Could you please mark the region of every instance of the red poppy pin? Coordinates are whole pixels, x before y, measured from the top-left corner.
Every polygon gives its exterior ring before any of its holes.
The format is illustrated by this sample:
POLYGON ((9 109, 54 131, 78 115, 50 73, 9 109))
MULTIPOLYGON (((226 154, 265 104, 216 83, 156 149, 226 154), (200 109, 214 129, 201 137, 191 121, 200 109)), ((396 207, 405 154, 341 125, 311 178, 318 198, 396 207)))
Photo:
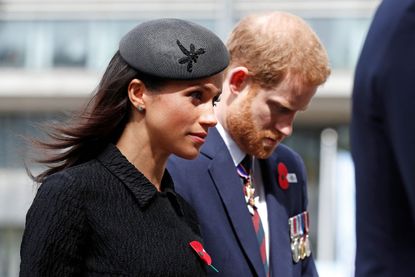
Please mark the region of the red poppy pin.
POLYGON ((204 262, 214 270, 214 271, 219 272, 212 264, 212 260, 210 256, 205 250, 200 242, 196 241, 192 241, 189 243, 192 248, 204 262))
POLYGON ((285 190, 287 190, 289 186, 288 177, 287 179, 288 171, 288 170, 285 164, 281 162, 278 165, 278 182, 281 188, 285 190))

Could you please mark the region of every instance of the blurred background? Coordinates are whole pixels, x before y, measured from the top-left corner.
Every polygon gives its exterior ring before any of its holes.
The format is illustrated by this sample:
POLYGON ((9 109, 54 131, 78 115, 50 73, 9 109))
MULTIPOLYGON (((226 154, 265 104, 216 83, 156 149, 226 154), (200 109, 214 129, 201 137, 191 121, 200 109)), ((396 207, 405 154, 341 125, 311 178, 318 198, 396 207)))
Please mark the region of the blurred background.
POLYGON ((299 115, 295 122, 293 136, 284 141, 302 155, 306 164, 309 179, 308 188, 312 246, 321 277, 352 276, 355 244, 354 231, 354 175, 349 150, 350 99, 355 65, 364 39, 374 12, 380 1, 374 0, 162 0, 0 0, 0 277, 17 277, 19 269, 19 248, 25 220, 25 214, 36 192, 36 188, 25 173, 24 160, 28 158, 28 149, 22 137, 43 137, 36 123, 65 119, 69 112, 83 106, 97 84, 110 58, 116 52, 120 36, 141 21, 162 17, 177 17, 197 22, 214 31, 225 41, 231 29, 240 18, 249 13, 276 10, 288 11, 302 17, 314 28, 328 51, 333 72, 327 83, 319 90, 308 111, 299 115))

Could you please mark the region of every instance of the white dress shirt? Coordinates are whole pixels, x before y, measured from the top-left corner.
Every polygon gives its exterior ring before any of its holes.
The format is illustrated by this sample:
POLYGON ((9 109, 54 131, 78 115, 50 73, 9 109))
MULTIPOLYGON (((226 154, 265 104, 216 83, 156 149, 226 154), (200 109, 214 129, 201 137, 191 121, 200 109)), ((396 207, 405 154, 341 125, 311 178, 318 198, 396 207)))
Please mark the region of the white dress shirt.
MULTIPOLYGON (((269 265, 269 229, 267 207, 265 196, 265 192, 263 182, 259 161, 254 157, 253 160, 253 182, 255 190, 255 197, 258 197, 256 203, 257 208, 261 221, 264 230, 267 261, 269 265)), ((219 122, 216 126, 218 131, 225 143, 229 151, 234 163, 235 167, 236 168, 246 155, 239 147, 219 122)), ((241 190, 242 193, 242 187, 241 190)))

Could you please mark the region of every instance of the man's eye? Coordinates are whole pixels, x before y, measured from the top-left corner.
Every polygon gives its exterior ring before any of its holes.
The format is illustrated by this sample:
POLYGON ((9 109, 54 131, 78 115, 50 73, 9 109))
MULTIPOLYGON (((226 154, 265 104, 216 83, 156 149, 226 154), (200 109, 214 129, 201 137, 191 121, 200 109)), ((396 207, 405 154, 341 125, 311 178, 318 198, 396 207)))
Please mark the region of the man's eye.
POLYGON ((283 114, 289 114, 293 111, 281 105, 276 105, 275 110, 276 113, 283 114))

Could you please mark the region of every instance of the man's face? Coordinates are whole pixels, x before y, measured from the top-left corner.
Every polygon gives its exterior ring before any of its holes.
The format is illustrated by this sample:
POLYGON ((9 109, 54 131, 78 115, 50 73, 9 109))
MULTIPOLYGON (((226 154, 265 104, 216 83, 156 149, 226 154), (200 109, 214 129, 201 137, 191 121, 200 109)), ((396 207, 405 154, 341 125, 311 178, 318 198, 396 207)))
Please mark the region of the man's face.
POLYGON ((294 118, 297 112, 305 110, 316 92, 317 86, 307 86, 289 76, 276 87, 269 89, 265 89, 255 85, 248 85, 246 91, 243 91, 229 107, 226 122, 229 133, 241 149, 247 153, 262 159, 268 158, 283 139, 292 134, 292 126, 294 118))

